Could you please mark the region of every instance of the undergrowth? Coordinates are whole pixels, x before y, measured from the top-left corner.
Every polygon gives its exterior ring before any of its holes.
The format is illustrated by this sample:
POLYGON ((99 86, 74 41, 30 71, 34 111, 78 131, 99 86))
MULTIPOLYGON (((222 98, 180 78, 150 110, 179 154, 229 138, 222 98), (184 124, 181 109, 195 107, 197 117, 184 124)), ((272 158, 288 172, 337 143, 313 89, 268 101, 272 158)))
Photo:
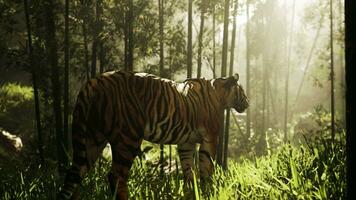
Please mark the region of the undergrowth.
MULTIPOLYGON (((346 169, 345 165, 346 159, 344 136, 335 142, 328 139, 318 139, 296 147, 288 144, 282 146, 272 154, 267 156, 257 157, 253 160, 244 160, 237 162, 230 159, 227 172, 217 166, 211 180, 211 184, 207 191, 202 191, 197 178, 192 190, 184 186, 183 176, 174 161, 172 166, 165 165, 165 173, 161 172, 159 165, 141 158, 136 159, 132 168, 129 180, 130 199, 260 199, 345 199, 346 169)), ((0 191, 0 199, 54 199, 63 180, 60 179, 54 166, 39 166, 32 163, 25 165, 6 163, 0 163, 0 178, 1 182, 0 191)), ((100 159, 85 179, 80 189, 82 199, 111 199, 107 178, 107 174, 110 169, 111 160, 100 159)))

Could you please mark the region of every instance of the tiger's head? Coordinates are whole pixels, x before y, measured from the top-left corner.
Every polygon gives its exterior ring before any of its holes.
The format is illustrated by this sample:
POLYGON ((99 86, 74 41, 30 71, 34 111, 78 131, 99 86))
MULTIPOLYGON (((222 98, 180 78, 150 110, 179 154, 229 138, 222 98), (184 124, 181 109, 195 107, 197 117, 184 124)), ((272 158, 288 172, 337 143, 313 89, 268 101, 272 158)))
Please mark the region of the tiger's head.
POLYGON ((220 88, 221 88, 223 92, 218 95, 222 95, 223 103, 224 108, 234 108, 237 112, 241 113, 245 111, 249 106, 249 100, 245 93, 243 88, 242 87, 239 82, 239 74, 234 74, 236 75, 225 78, 215 79, 219 82, 220 88))

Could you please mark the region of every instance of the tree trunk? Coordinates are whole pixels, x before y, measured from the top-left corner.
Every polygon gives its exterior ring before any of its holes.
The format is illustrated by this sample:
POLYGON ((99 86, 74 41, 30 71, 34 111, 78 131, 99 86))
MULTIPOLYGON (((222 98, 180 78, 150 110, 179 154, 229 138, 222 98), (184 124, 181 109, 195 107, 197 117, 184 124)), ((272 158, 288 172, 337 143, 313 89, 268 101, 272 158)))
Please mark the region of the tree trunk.
MULTIPOLYGON (((234 17, 231 42, 230 53, 229 75, 230 76, 234 75, 233 74, 234 61, 235 51, 236 31, 237 12, 238 6, 238 0, 236 0, 235 4, 234 5, 234 17)), ((224 150, 223 156, 224 154, 223 163, 223 167, 226 171, 228 168, 228 164, 227 166, 228 158, 228 149, 229 133, 231 109, 227 109, 225 127, 225 135, 224 142, 225 140, 224 146, 224 150)))
POLYGON ((301 89, 302 89, 305 78, 306 75, 310 64, 311 58, 313 54, 316 44, 317 40, 319 37, 322 26, 322 19, 321 17, 319 24, 319 26, 317 32, 313 41, 313 43, 308 56, 307 61, 305 66, 304 71, 301 82, 300 83, 297 92, 296 98, 293 107, 296 108, 301 93, 301 89))
MULTIPOLYGON (((164 31, 164 20, 163 22, 164 12, 163 14, 164 9, 163 0, 158 0, 159 10, 159 24, 160 42, 160 60, 159 64, 160 74, 161 77, 164 77, 164 31)), ((160 146, 160 157, 161 175, 165 174, 164 173, 164 146, 162 143, 160 146)))
MULTIPOLYGON (((68 123, 69 111, 68 105, 69 97, 69 0, 65 0, 65 17, 64 15, 65 22, 64 27, 65 25, 64 40, 64 65, 65 63, 64 70, 64 93, 63 97, 64 105, 64 115, 63 119, 64 119, 63 123, 64 123, 63 133, 64 147, 67 153, 68 152, 69 142, 69 121, 68 123)), ((68 164, 70 163, 65 163, 66 166, 70 165, 68 164)), ((68 159, 65 160, 69 160, 69 157, 68 159)))
POLYGON ((89 61, 88 47, 87 32, 86 23, 87 25, 87 18, 88 6, 83 0, 82 3, 82 12, 83 16, 82 31, 83 35, 84 51, 84 67, 86 70, 86 76, 87 82, 90 78, 89 61))
POLYGON ((265 4, 267 8, 263 17, 265 22, 264 24, 265 40, 264 47, 262 53, 262 105, 262 109, 261 132, 259 140, 257 144, 256 151, 257 155, 265 155, 267 152, 266 130, 267 124, 267 119, 269 115, 267 114, 268 106, 268 97, 267 99, 268 92, 267 88, 269 80, 269 72, 273 70, 273 65, 270 64, 276 62, 271 61, 273 56, 271 51, 270 46, 274 46, 271 43, 272 39, 271 32, 271 16, 273 12, 274 5, 273 4, 273 0, 268 0, 265 4))
POLYGON ((188 0, 188 37, 187 54, 187 78, 192 78, 192 43, 192 8, 193 0, 188 0))
POLYGON ((97 62, 97 53, 98 45, 100 44, 99 40, 100 26, 99 24, 100 14, 101 1, 99 0, 97 2, 96 0, 95 11, 95 24, 93 28, 93 36, 92 51, 91 76, 91 78, 95 78, 96 74, 97 62))
MULTIPOLYGON (((260 137, 256 147, 256 154, 260 156, 265 154, 266 146, 266 134, 265 130, 266 114, 266 96, 267 76, 267 56, 265 51, 262 56, 262 80, 262 113, 260 137)), ((268 35, 266 38, 267 39, 268 35)))
POLYGON ((287 68, 285 86, 285 94, 284 119, 284 141, 286 142, 288 138, 287 137, 287 133, 288 113, 289 87, 289 79, 290 65, 290 61, 292 45, 293 37, 294 25, 295 7, 295 0, 293 0, 292 17, 291 25, 288 48, 287 63, 287 68))
POLYGON ((133 33, 134 35, 133 28, 133 1, 131 0, 129 0, 127 15, 127 21, 126 25, 128 30, 127 31, 127 36, 126 34, 127 40, 127 70, 129 71, 133 71, 134 69, 133 65, 134 57, 134 38, 133 33))
POLYGON ((230 4, 229 0, 225 0, 224 11, 224 22, 223 39, 222 56, 222 63, 221 70, 222 68, 221 75, 223 77, 224 77, 228 74, 226 73, 227 69, 227 65, 228 49, 228 35, 229 17, 229 10, 230 4))
POLYGON ((125 19, 123 23, 124 39, 124 69, 127 71, 129 71, 128 60, 128 33, 129 35, 128 26, 129 21, 128 18, 128 7, 129 6, 125 5, 124 14, 124 19, 125 19))
POLYGON ((215 3, 213 6, 213 78, 216 78, 216 20, 215 7, 215 3))
MULTIPOLYGON (((227 57, 228 51, 227 53, 228 47, 228 30, 229 20, 228 22, 229 14, 229 0, 225 0, 224 7, 224 23, 223 40, 222 57, 221 74, 221 78, 226 76, 227 61, 227 57)), ((223 123, 221 123, 221 127, 219 135, 217 154, 217 164, 221 165, 222 167, 223 162, 224 154, 223 156, 224 136, 225 131, 224 126, 224 111, 223 109, 221 116, 222 118, 219 120, 223 123)))
MULTIPOLYGON (((254 128, 253 126, 256 135, 259 134, 260 128, 259 111, 259 105, 261 105, 260 102, 261 104, 259 97, 260 92, 256 86, 254 90, 252 90, 254 93, 254 101, 253 101, 255 104, 253 111, 253 119, 251 124, 254 124, 254 128)), ((256 80, 260 80, 261 79, 260 75, 258 71, 259 71, 258 67, 254 67, 253 70, 254 77, 256 80)), ((254 61, 254 66, 257 66, 257 64, 255 64, 257 59, 255 60, 254 61)), ((259 63, 258 65, 260 65, 259 63)), ((252 64, 251 66, 253 66, 252 64)), ((251 115, 252 117, 252 114, 251 115)))
POLYGON ((334 95, 335 97, 334 82, 334 57, 333 38, 333 7, 332 0, 330 0, 330 72, 331 88, 330 86, 331 92, 331 136, 334 141, 335 135, 335 100, 334 95))
MULTIPOLYGON (((276 116, 277 116, 275 101, 275 97, 274 99, 276 93, 272 91, 272 87, 270 82, 268 79, 267 84, 268 91, 269 101, 272 103, 270 103, 272 111, 273 115, 272 113, 273 119, 273 123, 276 124, 277 122, 276 116)), ((271 74, 273 74, 272 71, 271 74)))
POLYGON ((105 46, 103 40, 100 40, 99 49, 99 69, 101 71, 99 71, 101 75, 106 69, 105 70, 106 66, 106 51, 105 46))
POLYGON ((265 137, 266 113, 266 92, 267 73, 267 66, 266 55, 264 55, 262 67, 263 67, 263 72, 262 76, 263 76, 262 82, 263 80, 262 93, 262 122, 261 131, 261 135, 259 143, 260 155, 263 155, 265 151, 265 146, 266 142, 265 137))
POLYGON ((37 132, 38 142, 38 148, 40 159, 42 165, 44 163, 43 146, 43 140, 41 124, 40 109, 39 102, 39 98, 37 82, 37 73, 33 60, 33 50, 32 45, 31 28, 27 0, 24 0, 24 6, 26 22, 27 30, 28 44, 28 48, 29 62, 31 70, 32 76, 32 80, 34 96, 35 104, 35 115, 37 132))
POLYGON ((202 59, 203 40, 204 26, 204 17, 206 10, 205 12, 206 6, 206 2, 203 0, 201 0, 201 10, 200 27, 199 37, 198 52, 198 61, 197 74, 197 78, 199 78, 201 77, 202 59))
POLYGON ((96 74, 96 68, 97 56, 96 58, 97 50, 97 40, 94 38, 92 45, 92 55, 90 56, 92 56, 91 60, 92 58, 91 63, 91 78, 95 78, 96 74))
POLYGON ((96 68, 97 56, 96 58, 97 50, 97 41, 96 37, 95 37, 92 44, 92 53, 91 57, 92 55, 91 66, 91 78, 95 78, 96 74, 96 68))
POLYGON ((63 126, 61 106, 61 88, 59 78, 58 60, 56 39, 55 32, 56 32, 55 27, 54 14, 53 9, 54 11, 54 6, 52 1, 47 1, 44 3, 46 26, 47 30, 46 37, 47 55, 47 59, 51 67, 52 94, 53 100, 53 111, 55 119, 55 124, 57 145, 57 149, 59 169, 60 173, 64 172, 64 163, 68 163, 65 161, 66 157, 63 141, 63 126))
MULTIPOLYGON (((247 17, 246 26, 246 93, 247 97, 250 97, 251 94, 250 89, 250 57, 249 30, 249 0, 247 0, 246 3, 246 19, 247 17)), ((251 109, 249 108, 247 108, 246 113, 246 134, 248 138, 250 137, 251 133, 251 125, 250 127, 251 121, 251 109)))
POLYGON ((99 60, 99 73, 101 74, 104 72, 106 63, 105 52, 105 48, 104 41, 101 35, 102 35, 103 29, 103 22, 102 17, 103 9, 102 0, 98 0, 97 2, 98 6, 96 16, 97 14, 98 37, 99 35, 100 37, 98 38, 99 56, 98 54, 99 60))
POLYGON ((159 6, 159 26, 160 44, 160 62, 159 64, 160 76, 164 76, 164 12, 163 14, 164 10, 163 0, 158 0, 159 6))

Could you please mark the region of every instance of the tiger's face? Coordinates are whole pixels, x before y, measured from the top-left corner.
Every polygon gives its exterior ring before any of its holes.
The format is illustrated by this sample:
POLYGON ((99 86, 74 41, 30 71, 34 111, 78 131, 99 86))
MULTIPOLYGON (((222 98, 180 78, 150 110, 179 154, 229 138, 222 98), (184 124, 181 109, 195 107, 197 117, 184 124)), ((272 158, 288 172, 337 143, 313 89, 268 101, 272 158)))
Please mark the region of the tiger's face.
POLYGON ((224 87, 226 91, 225 94, 226 94, 225 99, 225 108, 234 108, 237 112, 241 113, 245 111, 249 106, 249 100, 245 93, 243 88, 242 87, 239 83, 239 76, 240 75, 236 74, 234 76, 230 77, 229 77, 225 80, 224 87))
POLYGON ((231 90, 230 94, 231 92, 230 97, 228 101, 231 102, 230 104, 232 108, 234 108, 237 112, 241 113, 245 111, 249 106, 249 100, 244 91, 241 85, 237 84, 239 85, 234 86, 231 90))

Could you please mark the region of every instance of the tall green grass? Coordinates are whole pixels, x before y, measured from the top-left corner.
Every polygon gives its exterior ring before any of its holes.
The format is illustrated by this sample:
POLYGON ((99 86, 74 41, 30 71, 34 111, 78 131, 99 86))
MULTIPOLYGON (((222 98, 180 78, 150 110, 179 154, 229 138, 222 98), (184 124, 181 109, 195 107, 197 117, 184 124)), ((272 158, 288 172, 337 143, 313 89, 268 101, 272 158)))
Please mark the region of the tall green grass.
MULTIPOLYGON (((268 156, 258 157, 253 160, 244 159, 238 162, 230 160, 227 172, 217 166, 207 190, 202 191, 200 187, 200 179, 196 178, 192 187, 187 187, 184 183, 182 174, 174 165, 170 171, 167 165, 165 168, 166 172, 161 174, 159 164, 143 159, 136 159, 130 174, 129 183, 130 199, 248 199, 344 199, 346 186, 346 170, 345 163, 346 157, 344 136, 336 141, 328 139, 317 139, 312 142, 296 147, 286 143, 268 156)), ((1 175, 0 199, 53 199, 59 188, 61 181, 54 167, 47 166, 43 167, 24 167, 14 166, 9 163, 1 163, 0 168, 1 175)), ((81 189, 82 199, 111 199, 107 178, 107 173, 110 169, 111 161, 102 158, 84 180, 81 189)))

